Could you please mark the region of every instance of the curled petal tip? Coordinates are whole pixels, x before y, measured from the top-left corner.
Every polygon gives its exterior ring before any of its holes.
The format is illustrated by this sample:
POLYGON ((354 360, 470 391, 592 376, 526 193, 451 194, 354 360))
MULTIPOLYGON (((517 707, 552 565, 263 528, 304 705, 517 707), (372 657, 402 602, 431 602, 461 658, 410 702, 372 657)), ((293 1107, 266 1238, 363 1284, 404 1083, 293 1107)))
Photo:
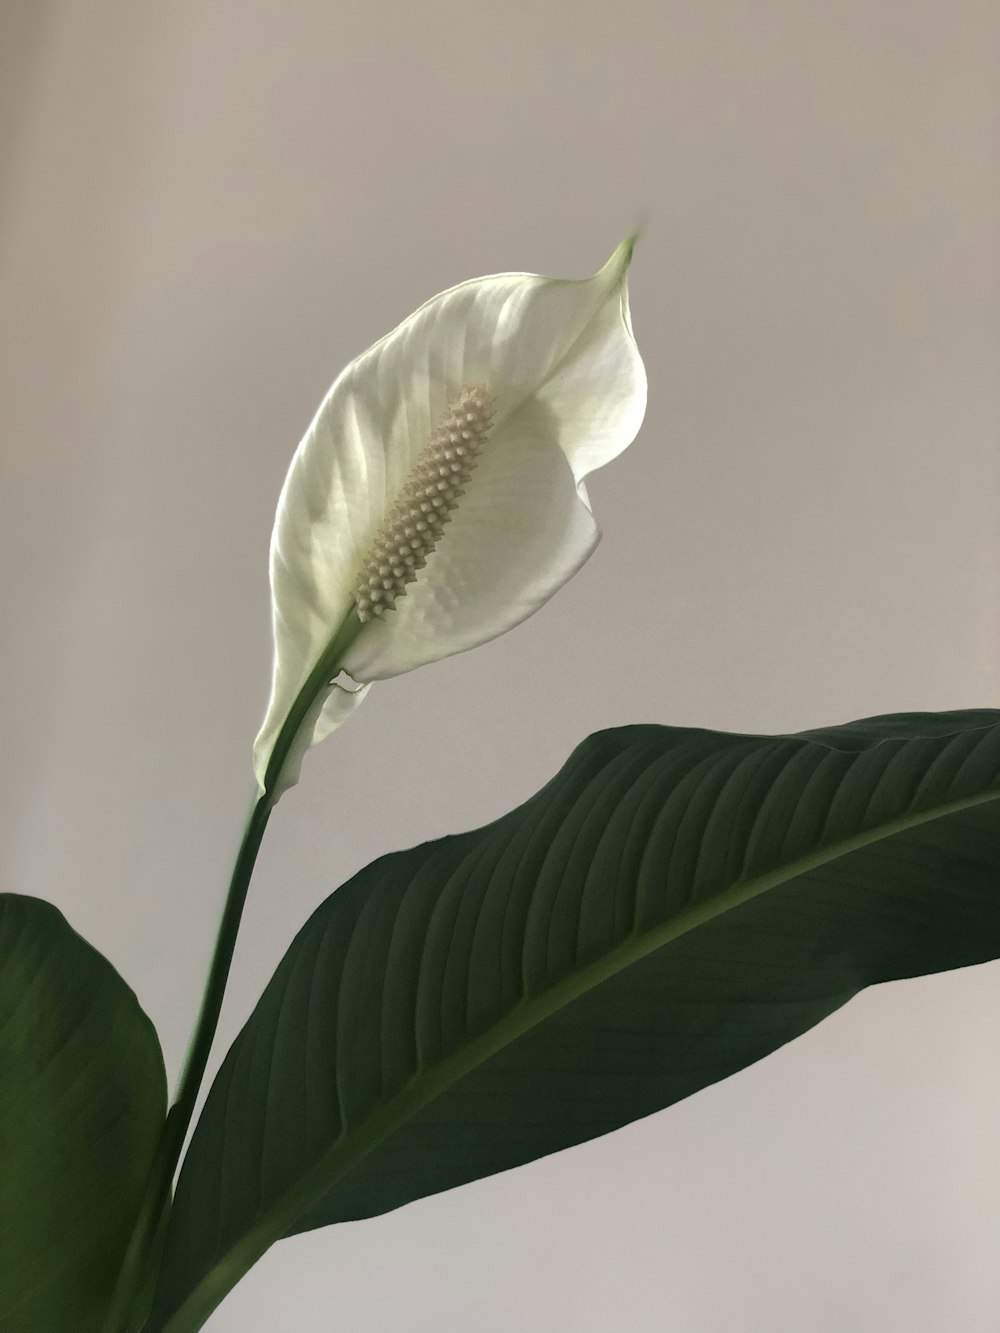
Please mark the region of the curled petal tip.
POLYGON ((623 240, 616 248, 605 265, 602 271, 619 276, 625 276, 631 264, 635 247, 640 235, 639 228, 623 240))

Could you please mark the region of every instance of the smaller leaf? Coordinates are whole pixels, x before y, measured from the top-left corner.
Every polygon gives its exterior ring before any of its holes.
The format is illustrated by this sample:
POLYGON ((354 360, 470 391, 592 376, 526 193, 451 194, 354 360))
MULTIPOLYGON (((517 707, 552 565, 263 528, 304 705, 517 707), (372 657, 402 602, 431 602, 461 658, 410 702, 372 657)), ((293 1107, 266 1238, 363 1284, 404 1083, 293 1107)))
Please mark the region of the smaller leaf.
POLYGON ((123 979, 103 957, 71 929, 57 909, 42 900, 3 893, 0 897, 0 1328, 6 1333, 89 1333, 100 1329, 143 1193, 165 1114, 166 1081, 156 1032, 123 979))

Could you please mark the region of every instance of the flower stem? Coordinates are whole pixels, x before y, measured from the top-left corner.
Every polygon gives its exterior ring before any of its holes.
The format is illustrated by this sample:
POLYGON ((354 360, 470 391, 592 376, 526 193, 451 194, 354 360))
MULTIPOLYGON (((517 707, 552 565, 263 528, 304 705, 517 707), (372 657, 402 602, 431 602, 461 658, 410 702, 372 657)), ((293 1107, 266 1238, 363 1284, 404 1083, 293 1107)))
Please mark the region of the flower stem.
POLYGON ((338 674, 342 658, 363 627, 352 607, 300 691, 275 741, 264 778, 263 787, 251 811, 232 873, 200 1009, 173 1102, 166 1117, 145 1198, 134 1227, 105 1324, 105 1333, 132 1333, 144 1323, 166 1228, 172 1187, 217 1030, 245 902, 257 856, 270 815, 280 793, 279 779, 299 732, 319 694, 338 674))
POLYGON ((273 806, 273 799, 265 792, 258 799, 252 809, 234 867, 216 941, 215 948, 197 1022, 179 1082, 177 1092, 165 1125, 164 1140, 170 1143, 170 1175, 172 1179, 193 1113, 216 1032, 247 894, 256 859, 273 806))

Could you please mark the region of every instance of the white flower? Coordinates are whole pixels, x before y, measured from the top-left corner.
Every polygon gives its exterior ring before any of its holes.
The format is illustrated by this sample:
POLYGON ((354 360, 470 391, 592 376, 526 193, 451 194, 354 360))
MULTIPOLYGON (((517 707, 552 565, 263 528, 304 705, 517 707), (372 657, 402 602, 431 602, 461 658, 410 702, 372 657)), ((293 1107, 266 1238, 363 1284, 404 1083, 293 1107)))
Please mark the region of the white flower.
POLYGON ((508 273, 468 281, 433 298, 340 373, 295 454, 280 497, 270 549, 275 655, 271 699, 254 751, 257 779, 274 797, 297 780, 302 755, 350 716, 367 692, 368 684, 489 641, 529 617, 579 569, 600 540, 583 482, 587 474, 613 459, 634 439, 644 415, 647 383, 630 324, 626 279, 633 243, 626 241, 594 277, 574 281, 508 273), (331 682, 341 669, 363 685, 353 692, 331 682))

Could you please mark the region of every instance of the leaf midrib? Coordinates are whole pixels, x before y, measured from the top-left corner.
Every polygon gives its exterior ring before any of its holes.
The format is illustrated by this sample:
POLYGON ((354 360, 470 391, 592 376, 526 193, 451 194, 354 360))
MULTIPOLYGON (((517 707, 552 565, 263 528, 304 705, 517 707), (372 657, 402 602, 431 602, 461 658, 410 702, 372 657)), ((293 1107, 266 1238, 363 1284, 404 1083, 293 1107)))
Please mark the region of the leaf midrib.
POLYGON ((1000 787, 891 820, 800 857, 768 873, 743 882, 639 934, 634 932, 605 954, 565 976, 535 996, 519 1001, 502 1019, 437 1064, 417 1073, 400 1092, 374 1111, 353 1132, 338 1140, 268 1214, 268 1218, 246 1233, 207 1273, 162 1327, 162 1333, 193 1333, 270 1245, 285 1236, 294 1224, 342 1175, 421 1110, 472 1071, 564 1007, 662 947, 756 897, 849 854, 916 827, 1000 799, 1000 787))

